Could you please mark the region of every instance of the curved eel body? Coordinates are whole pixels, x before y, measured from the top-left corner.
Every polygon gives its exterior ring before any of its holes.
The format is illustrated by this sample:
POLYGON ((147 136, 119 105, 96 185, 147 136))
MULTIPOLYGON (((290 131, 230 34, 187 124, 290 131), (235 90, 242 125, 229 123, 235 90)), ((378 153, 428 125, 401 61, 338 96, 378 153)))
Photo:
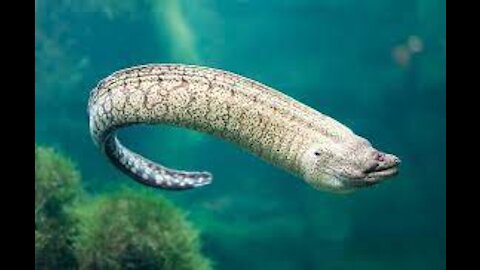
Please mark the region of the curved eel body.
POLYGON ((113 74, 101 81, 91 93, 88 106, 91 137, 114 165, 134 179, 146 185, 166 189, 183 190, 205 185, 211 182, 212 176, 207 172, 191 172, 171 169, 147 159, 129 150, 121 144, 115 135, 117 129, 134 124, 167 124, 195 130, 222 138, 303 179, 316 188, 334 191, 344 191, 370 185, 397 172, 397 166, 400 161, 395 156, 375 150, 368 141, 356 135, 349 129, 335 120, 267 86, 253 80, 226 71, 205 67, 176 64, 151 64, 124 69, 113 74))

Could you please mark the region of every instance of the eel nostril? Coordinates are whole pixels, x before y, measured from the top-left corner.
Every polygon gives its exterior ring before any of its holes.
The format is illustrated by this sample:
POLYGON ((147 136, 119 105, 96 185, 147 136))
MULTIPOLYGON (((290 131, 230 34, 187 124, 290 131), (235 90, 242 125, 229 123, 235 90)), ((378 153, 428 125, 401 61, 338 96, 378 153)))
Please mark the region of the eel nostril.
POLYGON ((380 152, 375 152, 374 157, 374 159, 381 162, 385 161, 385 154, 384 154, 380 152))
POLYGON ((395 164, 399 165, 397 164, 401 164, 401 160, 397 157, 396 156, 394 160, 395 164))

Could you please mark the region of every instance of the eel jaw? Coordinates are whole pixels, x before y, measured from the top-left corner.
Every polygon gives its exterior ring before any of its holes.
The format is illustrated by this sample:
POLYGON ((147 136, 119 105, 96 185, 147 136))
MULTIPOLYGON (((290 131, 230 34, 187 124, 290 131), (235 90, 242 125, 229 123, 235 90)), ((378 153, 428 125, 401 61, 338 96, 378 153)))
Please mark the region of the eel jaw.
POLYGON ((366 187, 374 185, 384 181, 391 178, 399 173, 399 166, 401 162, 399 158, 395 156, 390 154, 386 154, 378 152, 375 157, 376 162, 363 171, 359 177, 345 178, 343 181, 346 186, 354 188, 366 187))

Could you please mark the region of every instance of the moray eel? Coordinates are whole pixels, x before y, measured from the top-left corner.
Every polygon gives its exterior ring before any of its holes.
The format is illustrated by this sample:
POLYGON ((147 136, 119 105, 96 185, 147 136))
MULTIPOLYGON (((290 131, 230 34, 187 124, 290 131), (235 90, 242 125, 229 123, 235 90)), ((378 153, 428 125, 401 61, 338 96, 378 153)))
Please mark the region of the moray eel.
POLYGON ((118 129, 135 124, 166 124, 190 129, 216 136, 235 144, 262 159, 299 177, 315 188, 332 192, 346 192, 375 184, 397 173, 400 159, 393 155, 376 150, 367 140, 355 134, 348 128, 337 121, 263 84, 230 72, 206 67, 177 64, 149 64, 121 70, 100 81, 96 87, 91 91, 88 103, 89 125, 93 141, 116 167, 140 183, 157 188, 175 190, 185 190, 210 184, 213 176, 208 172, 181 171, 165 167, 131 151, 121 144, 115 134, 118 129))

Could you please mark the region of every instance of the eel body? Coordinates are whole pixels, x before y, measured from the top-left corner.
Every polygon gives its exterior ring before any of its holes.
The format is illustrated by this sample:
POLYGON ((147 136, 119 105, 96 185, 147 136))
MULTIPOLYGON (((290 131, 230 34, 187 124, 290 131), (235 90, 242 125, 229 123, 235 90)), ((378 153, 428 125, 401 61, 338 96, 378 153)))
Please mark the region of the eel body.
POLYGON ((164 124, 187 128, 219 137, 235 144, 268 162, 304 179, 315 187, 333 190, 340 190, 363 185, 370 174, 370 183, 395 173, 390 170, 399 163, 399 159, 392 155, 382 153, 373 149, 368 141, 356 135, 348 128, 332 118, 321 113, 266 85, 230 72, 206 67, 177 64, 150 64, 125 69, 114 73, 101 81, 91 92, 88 107, 90 130, 93 140, 115 166, 136 180, 146 185, 167 189, 183 190, 205 185, 211 182, 213 176, 208 172, 181 171, 169 168, 147 159, 123 146, 115 135, 115 131, 120 128, 135 124, 164 124))

